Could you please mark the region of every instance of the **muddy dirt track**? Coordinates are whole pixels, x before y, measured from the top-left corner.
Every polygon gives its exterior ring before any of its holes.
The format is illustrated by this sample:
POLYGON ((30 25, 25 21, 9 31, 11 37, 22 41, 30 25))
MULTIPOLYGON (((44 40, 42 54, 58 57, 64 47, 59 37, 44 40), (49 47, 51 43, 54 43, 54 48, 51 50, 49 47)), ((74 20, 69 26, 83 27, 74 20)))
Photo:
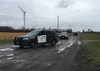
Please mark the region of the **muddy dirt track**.
POLYGON ((55 47, 53 46, 38 46, 37 49, 33 48, 34 49, 26 47, 24 48, 19 48, 19 46, 14 46, 16 45, 10 44, 0 45, 0 71, 75 71, 79 70, 77 68, 77 64, 74 60, 74 58, 80 47, 81 43, 79 39, 80 38, 80 34, 79 36, 72 36, 74 35, 68 37, 70 38, 67 40, 59 40, 59 41, 55 47))

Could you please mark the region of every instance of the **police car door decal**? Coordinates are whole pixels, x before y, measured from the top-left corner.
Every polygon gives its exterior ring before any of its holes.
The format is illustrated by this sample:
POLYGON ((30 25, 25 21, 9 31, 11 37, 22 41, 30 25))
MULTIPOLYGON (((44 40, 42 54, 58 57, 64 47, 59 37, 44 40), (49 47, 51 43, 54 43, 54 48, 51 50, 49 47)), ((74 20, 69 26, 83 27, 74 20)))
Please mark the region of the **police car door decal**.
POLYGON ((42 43, 46 42, 46 35, 40 35, 42 36, 38 36, 38 43, 42 43))

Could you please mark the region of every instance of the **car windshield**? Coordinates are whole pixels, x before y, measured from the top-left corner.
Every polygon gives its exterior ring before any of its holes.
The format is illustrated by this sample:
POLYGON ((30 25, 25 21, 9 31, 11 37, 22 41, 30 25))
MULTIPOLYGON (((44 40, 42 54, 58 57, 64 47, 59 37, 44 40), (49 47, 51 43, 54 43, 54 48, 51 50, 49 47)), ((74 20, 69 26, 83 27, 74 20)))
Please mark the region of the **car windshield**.
POLYGON ((28 35, 33 35, 33 36, 37 35, 40 31, 33 31, 27 34, 28 35))
POLYGON ((63 32, 59 35, 69 35, 65 32, 63 32))

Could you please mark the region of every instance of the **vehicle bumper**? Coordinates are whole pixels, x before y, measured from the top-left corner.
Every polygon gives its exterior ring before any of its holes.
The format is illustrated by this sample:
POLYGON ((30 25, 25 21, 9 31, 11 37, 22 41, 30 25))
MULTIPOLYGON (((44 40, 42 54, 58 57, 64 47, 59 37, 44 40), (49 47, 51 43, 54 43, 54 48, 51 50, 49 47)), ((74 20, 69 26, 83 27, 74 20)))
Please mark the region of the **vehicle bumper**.
POLYGON ((58 38, 63 39, 69 38, 65 36, 62 36, 58 38))
POLYGON ((29 40, 19 40, 21 41, 14 40, 14 45, 20 45, 25 46, 29 46, 30 42, 29 40))

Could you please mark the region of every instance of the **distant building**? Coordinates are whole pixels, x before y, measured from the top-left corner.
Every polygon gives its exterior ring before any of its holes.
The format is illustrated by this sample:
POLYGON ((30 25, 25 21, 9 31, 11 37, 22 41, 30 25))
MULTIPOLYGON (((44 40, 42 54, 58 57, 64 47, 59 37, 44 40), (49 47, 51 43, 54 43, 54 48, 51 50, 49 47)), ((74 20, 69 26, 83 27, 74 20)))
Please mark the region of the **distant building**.
POLYGON ((88 32, 92 32, 92 30, 90 29, 88 29, 88 32))

